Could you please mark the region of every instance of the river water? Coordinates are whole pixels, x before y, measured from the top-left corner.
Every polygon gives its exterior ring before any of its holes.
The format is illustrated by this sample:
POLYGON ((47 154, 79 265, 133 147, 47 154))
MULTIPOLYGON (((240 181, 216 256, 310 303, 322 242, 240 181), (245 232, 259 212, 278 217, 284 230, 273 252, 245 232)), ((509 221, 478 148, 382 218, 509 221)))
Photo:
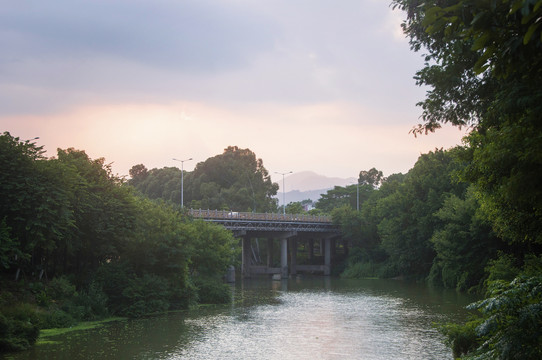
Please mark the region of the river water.
POLYGON ((233 303, 229 305, 109 323, 98 329, 76 331, 52 338, 55 343, 39 345, 29 351, 9 356, 5 359, 194 359, 277 359, 281 360, 360 359, 453 359, 451 350, 444 345, 442 337, 432 324, 464 320, 467 314, 463 307, 475 299, 440 289, 432 289, 422 285, 390 280, 349 280, 326 277, 298 277, 294 279, 278 281, 259 279, 240 281, 232 288, 233 303))

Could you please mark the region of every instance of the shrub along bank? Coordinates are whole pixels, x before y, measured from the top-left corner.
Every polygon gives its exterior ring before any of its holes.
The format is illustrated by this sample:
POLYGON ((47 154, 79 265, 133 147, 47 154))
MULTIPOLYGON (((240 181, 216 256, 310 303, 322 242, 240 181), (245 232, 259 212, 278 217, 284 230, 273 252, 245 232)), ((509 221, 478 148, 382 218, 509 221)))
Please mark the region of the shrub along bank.
POLYGON ((110 168, 103 159, 92 160, 84 152, 72 149, 59 150, 56 158, 46 159, 43 155, 42 148, 5 133, 0 136, 0 297, 0 352, 25 349, 35 343, 39 329, 70 326, 80 321, 93 320, 115 315, 132 317, 146 314, 186 308, 193 304, 228 300, 229 289, 222 281, 222 276, 237 257, 237 247, 232 234, 224 229, 201 221, 193 221, 172 206, 162 201, 152 201, 139 196, 119 178, 112 175, 110 168))

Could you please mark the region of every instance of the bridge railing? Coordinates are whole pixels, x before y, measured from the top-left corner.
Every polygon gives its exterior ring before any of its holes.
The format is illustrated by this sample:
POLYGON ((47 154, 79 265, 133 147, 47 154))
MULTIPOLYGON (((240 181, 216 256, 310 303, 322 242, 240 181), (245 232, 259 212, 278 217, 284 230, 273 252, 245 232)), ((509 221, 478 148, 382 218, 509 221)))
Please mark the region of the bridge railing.
POLYGON ((189 215, 195 218, 210 219, 232 219, 247 220, 280 221, 303 222, 330 223, 332 222, 331 216, 300 214, 288 214, 266 213, 238 212, 222 210, 189 209, 189 215))

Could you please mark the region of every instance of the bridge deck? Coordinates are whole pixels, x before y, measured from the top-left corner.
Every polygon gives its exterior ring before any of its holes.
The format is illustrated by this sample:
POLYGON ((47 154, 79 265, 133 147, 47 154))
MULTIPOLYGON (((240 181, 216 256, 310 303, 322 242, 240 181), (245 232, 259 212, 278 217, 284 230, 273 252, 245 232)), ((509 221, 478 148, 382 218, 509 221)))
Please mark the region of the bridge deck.
POLYGON ((237 212, 222 210, 213 210, 191 209, 190 208, 189 213, 192 217, 213 220, 211 219, 232 220, 248 220, 263 221, 290 222, 317 223, 332 223, 331 216, 300 214, 288 214, 266 213, 237 212))

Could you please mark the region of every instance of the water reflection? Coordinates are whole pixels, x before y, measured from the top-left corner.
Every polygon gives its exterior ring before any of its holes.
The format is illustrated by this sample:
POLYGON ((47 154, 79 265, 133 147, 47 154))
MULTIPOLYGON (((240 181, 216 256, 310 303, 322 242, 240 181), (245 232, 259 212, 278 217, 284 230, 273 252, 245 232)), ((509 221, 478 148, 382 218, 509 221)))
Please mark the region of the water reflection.
POLYGON ((451 351, 443 345, 441 335, 432 327, 433 323, 459 319, 465 316, 464 305, 473 300, 454 293, 396 281, 370 280, 344 280, 325 277, 298 277, 289 280, 273 281, 269 279, 242 281, 232 288, 233 304, 227 306, 188 312, 174 313, 162 316, 114 323, 100 329, 76 332, 58 338, 59 344, 40 345, 31 351, 8 357, 14 359, 264 359, 442 359, 452 359, 451 351))

